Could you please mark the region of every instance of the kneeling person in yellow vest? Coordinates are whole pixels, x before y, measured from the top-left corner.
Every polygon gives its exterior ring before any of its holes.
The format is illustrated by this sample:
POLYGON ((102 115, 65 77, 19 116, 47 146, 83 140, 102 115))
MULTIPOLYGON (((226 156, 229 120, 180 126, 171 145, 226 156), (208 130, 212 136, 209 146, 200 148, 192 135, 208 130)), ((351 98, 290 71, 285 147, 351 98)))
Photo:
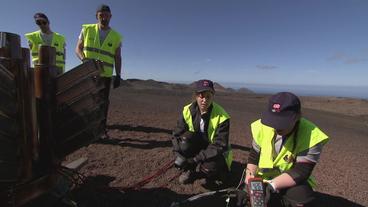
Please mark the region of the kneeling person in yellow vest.
POLYGON ((196 82, 194 94, 195 101, 185 106, 181 114, 176 127, 173 132, 173 149, 176 156, 175 166, 183 171, 179 178, 179 183, 184 184, 192 183, 195 179, 205 178, 203 185, 208 188, 217 187, 224 182, 227 175, 230 170, 232 161, 232 153, 229 141, 230 115, 219 105, 213 101, 215 91, 212 80, 200 80, 196 82))
MULTIPOLYGON (((107 118, 107 116, 109 101, 109 95, 111 84, 111 80, 113 73, 113 68, 115 68, 116 75, 113 82, 113 88, 116 88, 120 86, 122 62, 121 55, 122 36, 108 25, 112 16, 109 6, 103 4, 98 7, 96 13, 97 24, 86 24, 82 25, 82 30, 80 34, 78 42, 75 50, 77 55, 80 60, 85 61, 89 59, 93 59, 102 61, 103 66, 103 70, 100 74, 104 82, 106 88, 104 97, 107 101, 107 105, 105 107, 105 114, 107 118)), ((107 134, 105 133, 102 138, 106 138, 107 134)), ((105 124, 106 126, 106 119, 105 124)))
POLYGON ((261 118, 251 124, 251 130, 253 138, 251 150, 248 159, 245 182, 248 183, 249 178, 256 176, 264 179, 266 183, 266 196, 269 206, 275 206, 279 205, 290 206, 311 206, 314 199, 314 193, 313 188, 316 184, 311 174, 313 169, 318 161, 323 147, 328 140, 328 136, 324 133, 314 124, 306 119, 301 117, 301 104, 299 98, 294 94, 287 92, 280 92, 270 97, 267 108, 263 113, 261 118))
POLYGON ((64 73, 65 67, 66 52, 65 47, 65 40, 64 36, 58 33, 51 31, 50 27, 50 23, 48 18, 45 14, 41 13, 35 13, 34 17, 36 24, 39 26, 40 30, 33 32, 25 34, 26 39, 27 38, 30 50, 31 50, 32 61, 35 66, 38 62, 39 54, 39 46, 43 45, 55 47, 56 51, 56 65, 58 68, 58 74, 64 73))

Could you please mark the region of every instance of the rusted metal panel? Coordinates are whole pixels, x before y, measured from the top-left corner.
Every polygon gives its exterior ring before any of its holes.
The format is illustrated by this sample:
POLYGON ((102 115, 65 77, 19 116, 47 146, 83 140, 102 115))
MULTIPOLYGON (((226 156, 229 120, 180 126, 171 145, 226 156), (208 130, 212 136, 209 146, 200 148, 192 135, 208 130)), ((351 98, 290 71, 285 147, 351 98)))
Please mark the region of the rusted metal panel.
POLYGON ((100 94, 94 94, 94 96, 86 96, 81 99, 80 100, 75 102, 71 105, 69 105, 69 107, 64 106, 59 112, 58 115, 58 120, 56 123, 58 127, 62 127, 78 117, 84 120, 88 120, 87 118, 88 114, 92 114, 97 110, 101 110, 100 106, 104 103, 102 98, 98 96, 100 94))
POLYGON ((14 77, 14 75, 8 70, 0 64, 0 101, 1 99, 0 106, 0 114, 5 114, 3 115, 15 117, 16 113, 16 87, 14 77))
MULTIPOLYGON (((0 133, 0 187, 10 185, 18 180, 18 173, 21 166, 21 163, 19 159, 19 152, 21 147, 18 143, 19 130, 20 128, 17 121, 18 115, 18 108, 15 77, 14 75, 7 66, 10 66, 10 58, 6 57, 2 57, 0 63, 0 133)), ((10 38, 16 42, 18 41, 15 35, 0 33, 0 49, 8 52, 0 53, 2 55, 12 55, 16 54, 14 49, 5 48, 9 42, 6 41, 2 38, 10 38)))
POLYGON ((103 91, 105 90, 105 86, 100 78, 101 62, 93 60, 91 60, 78 66, 64 74, 57 77, 56 86, 56 116, 55 125, 56 131, 55 135, 56 149, 56 153, 58 157, 62 157, 86 145, 99 138, 100 135, 103 131, 103 120, 106 119, 102 106, 108 102, 104 100, 103 91))
POLYGON ((18 179, 18 173, 17 173, 20 166, 20 163, 18 157, 17 158, 19 147, 15 141, 13 136, 7 136, 3 134, 0 134, 0 182, 2 183, 6 183, 11 184, 12 182, 16 182, 18 179))
POLYGON ((86 77, 74 84, 69 88, 68 89, 61 92, 57 93, 56 100, 57 98, 57 106, 64 105, 66 104, 69 105, 84 96, 97 93, 104 88, 104 84, 99 84, 98 77, 94 75, 86 77))
POLYGON ((102 70, 101 63, 100 61, 90 60, 86 62, 80 65, 79 65, 58 77, 57 84, 56 82, 57 93, 59 93, 71 87, 75 84, 84 79, 90 76, 99 76, 100 71, 102 70))

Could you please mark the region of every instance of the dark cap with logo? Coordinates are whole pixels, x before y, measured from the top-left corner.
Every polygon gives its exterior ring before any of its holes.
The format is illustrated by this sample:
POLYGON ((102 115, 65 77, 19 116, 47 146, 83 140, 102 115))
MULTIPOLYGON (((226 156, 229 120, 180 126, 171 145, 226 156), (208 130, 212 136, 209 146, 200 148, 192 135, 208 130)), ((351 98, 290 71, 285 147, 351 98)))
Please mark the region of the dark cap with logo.
POLYGON ((108 5, 102 4, 98 6, 96 12, 96 13, 99 12, 110 12, 111 13, 110 7, 108 5))
POLYGON ((262 114, 261 120, 262 124, 266 125, 278 130, 288 129, 293 126, 300 117, 299 115, 301 111, 301 105, 300 101, 298 97, 292 93, 288 92, 280 92, 270 97, 267 108, 262 114))
POLYGON ((35 14, 34 13, 34 17, 35 21, 39 20, 43 20, 49 22, 48 17, 43 13, 39 12, 35 14))
POLYGON ((195 92, 198 93, 206 91, 209 91, 213 93, 215 92, 214 87, 214 85, 212 81, 211 80, 203 79, 201 80, 196 81, 195 86, 195 92))

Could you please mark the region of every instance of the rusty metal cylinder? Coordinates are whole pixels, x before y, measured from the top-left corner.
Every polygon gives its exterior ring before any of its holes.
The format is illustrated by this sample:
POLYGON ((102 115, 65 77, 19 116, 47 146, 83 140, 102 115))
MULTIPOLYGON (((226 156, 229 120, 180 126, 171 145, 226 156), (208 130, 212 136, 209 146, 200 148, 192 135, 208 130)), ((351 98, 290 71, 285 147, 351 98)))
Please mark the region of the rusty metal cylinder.
POLYGON ((20 59, 22 58, 21 41, 20 36, 16 34, 12 33, 4 32, 0 32, 0 47, 2 50, 2 54, 0 54, 1 57, 3 57, 15 59, 20 59))
POLYGON ((39 135, 39 154, 41 163, 43 168, 48 168, 54 165, 54 135, 53 128, 55 117, 56 97, 55 90, 57 71, 57 67, 55 66, 56 58, 56 51, 54 47, 46 46, 39 46, 39 55, 38 62, 35 66, 34 72, 35 78, 35 95, 37 99, 38 106, 37 115, 38 113, 39 135))
POLYGON ((45 78, 49 79, 51 77, 56 77, 57 71, 55 67, 56 59, 56 50, 54 47, 41 45, 39 48, 39 60, 37 64, 35 66, 34 76, 35 80, 35 94, 36 98, 40 98, 42 97, 44 92, 42 90, 42 79, 46 77, 43 76, 49 76, 45 78))
POLYGON ((43 65, 47 65, 54 66, 56 63, 56 51, 55 47, 48 46, 44 45, 40 45, 42 46, 39 46, 39 63, 37 64, 43 65))

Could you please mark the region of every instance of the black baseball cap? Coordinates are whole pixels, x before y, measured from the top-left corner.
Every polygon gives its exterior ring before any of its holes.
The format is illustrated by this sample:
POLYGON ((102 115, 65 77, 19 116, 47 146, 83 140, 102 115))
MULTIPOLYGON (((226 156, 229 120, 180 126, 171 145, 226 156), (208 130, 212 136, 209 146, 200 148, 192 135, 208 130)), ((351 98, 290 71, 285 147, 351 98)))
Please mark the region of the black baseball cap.
POLYGON ((110 7, 108 5, 102 4, 98 6, 96 12, 96 13, 100 12, 104 12, 105 11, 106 12, 110 12, 111 13, 110 7))
POLYGON ((261 121, 262 124, 269 126, 275 129, 280 130, 287 129, 291 127, 297 122, 300 117, 299 115, 301 112, 301 103, 298 97, 292 93, 288 92, 280 92, 270 97, 267 108, 262 114, 261 121))
POLYGON ((198 93, 206 91, 209 91, 213 93, 215 92, 214 87, 214 85, 212 81, 211 80, 203 79, 201 80, 196 81, 195 88, 195 92, 198 93))
POLYGON ((43 20, 49 22, 49 21, 48 17, 43 13, 40 12, 36 13, 35 12, 34 17, 35 21, 39 20, 43 20))

